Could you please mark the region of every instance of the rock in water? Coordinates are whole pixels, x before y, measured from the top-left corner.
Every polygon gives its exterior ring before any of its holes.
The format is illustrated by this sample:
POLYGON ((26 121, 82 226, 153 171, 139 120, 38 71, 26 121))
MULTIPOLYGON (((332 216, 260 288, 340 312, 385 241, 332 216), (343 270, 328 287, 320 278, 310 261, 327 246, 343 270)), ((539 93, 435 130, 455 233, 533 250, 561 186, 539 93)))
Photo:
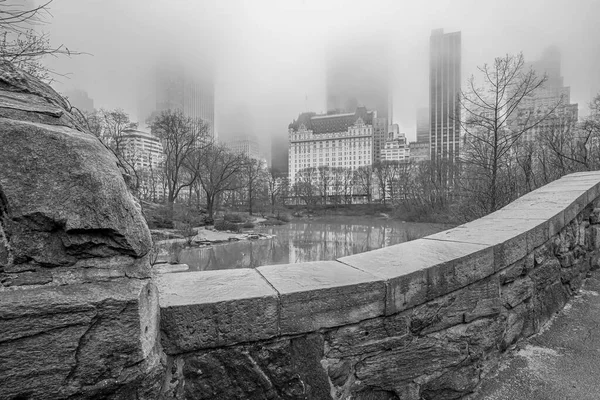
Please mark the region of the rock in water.
POLYGON ((137 202, 129 191, 116 157, 93 135, 85 130, 65 100, 47 85, 6 63, 0 63, 0 373, 3 383, 0 387, 0 398, 55 399, 68 398, 152 398, 161 372, 157 323, 158 303, 156 289, 150 279, 150 268, 147 255, 151 246, 150 234, 137 202))

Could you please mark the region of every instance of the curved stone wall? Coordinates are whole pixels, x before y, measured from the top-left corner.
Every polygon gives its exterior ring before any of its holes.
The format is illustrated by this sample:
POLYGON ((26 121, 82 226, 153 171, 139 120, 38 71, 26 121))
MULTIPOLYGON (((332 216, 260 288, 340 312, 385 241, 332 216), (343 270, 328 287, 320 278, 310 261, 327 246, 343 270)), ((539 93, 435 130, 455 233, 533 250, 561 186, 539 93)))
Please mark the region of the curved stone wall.
POLYGON ((260 268, 166 274, 157 279, 160 295, 162 344, 168 356, 168 366, 162 395, 175 398, 214 399, 256 398, 283 399, 458 399, 473 391, 488 367, 514 342, 537 332, 580 286, 588 271, 597 267, 600 242, 600 209, 596 209, 600 192, 600 172, 571 174, 524 196, 495 213, 453 229, 410 242, 326 262, 265 266, 260 268))

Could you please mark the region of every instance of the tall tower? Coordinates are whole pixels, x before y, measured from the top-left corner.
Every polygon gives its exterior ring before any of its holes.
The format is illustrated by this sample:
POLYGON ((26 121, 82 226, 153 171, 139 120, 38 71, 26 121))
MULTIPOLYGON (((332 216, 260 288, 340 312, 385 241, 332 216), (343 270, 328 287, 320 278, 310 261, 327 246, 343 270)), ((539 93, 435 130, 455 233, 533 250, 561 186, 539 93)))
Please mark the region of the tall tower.
POLYGON ((460 141, 460 110, 458 98, 461 88, 461 32, 456 32, 444 34, 442 29, 432 30, 430 42, 429 112, 430 110, 430 156, 432 160, 446 159, 452 161, 458 158, 460 141))
POLYGON ((138 118, 140 123, 146 122, 148 118, 159 112, 169 109, 180 109, 184 115, 195 119, 199 118, 208 124, 210 136, 216 138, 215 125, 215 94, 213 74, 210 68, 201 68, 195 65, 194 69, 185 68, 183 64, 172 61, 165 57, 156 64, 147 80, 140 85, 138 104, 138 118))

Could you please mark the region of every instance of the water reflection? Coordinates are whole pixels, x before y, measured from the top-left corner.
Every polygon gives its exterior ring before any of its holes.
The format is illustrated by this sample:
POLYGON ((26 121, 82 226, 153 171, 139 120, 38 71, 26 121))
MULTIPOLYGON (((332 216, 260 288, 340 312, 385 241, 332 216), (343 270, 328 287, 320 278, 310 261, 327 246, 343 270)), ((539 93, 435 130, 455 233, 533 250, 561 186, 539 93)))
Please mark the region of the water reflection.
POLYGON ((188 264, 191 270, 206 270, 244 268, 253 268, 263 265, 293 263, 321 260, 331 260, 348 255, 359 253, 412 240, 447 229, 447 226, 440 224, 414 223, 405 223, 394 221, 359 219, 354 219, 352 224, 329 221, 292 222, 284 226, 268 227, 254 230, 277 236, 272 239, 236 242, 204 248, 193 248, 183 250, 180 256, 180 262, 188 264))

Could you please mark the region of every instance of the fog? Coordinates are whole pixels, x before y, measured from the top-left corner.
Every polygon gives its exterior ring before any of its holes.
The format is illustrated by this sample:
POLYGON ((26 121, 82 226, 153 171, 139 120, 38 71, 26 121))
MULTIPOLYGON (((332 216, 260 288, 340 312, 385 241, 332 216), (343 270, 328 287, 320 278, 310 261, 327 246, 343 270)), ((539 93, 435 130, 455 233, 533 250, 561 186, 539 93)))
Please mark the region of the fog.
POLYGON ((53 44, 64 44, 70 49, 91 54, 49 60, 51 67, 69 77, 59 77, 54 87, 61 92, 74 88, 86 90, 97 108, 123 108, 135 120, 139 119, 139 97, 151 80, 154 68, 166 60, 177 60, 189 70, 214 72, 216 124, 219 135, 248 123, 248 129, 261 138, 265 153, 270 135, 286 135, 288 123, 304 111, 326 112, 326 59, 345 48, 345 42, 385 42, 389 54, 371 62, 388 62, 393 103, 393 117, 410 139, 415 139, 416 108, 428 105, 428 73, 429 39, 432 29, 444 28, 445 32, 462 31, 462 81, 477 71, 476 67, 505 54, 523 52, 527 61, 533 61, 550 45, 559 46, 562 56, 562 73, 565 85, 571 87, 571 102, 579 103, 580 115, 586 114, 586 106, 592 95, 600 90, 600 23, 600 0, 557 1, 553 0, 506 0, 493 2, 477 0, 402 1, 394 0, 252 0, 244 1, 222 0, 55 0, 49 8, 53 16, 41 29, 49 33, 53 44))

